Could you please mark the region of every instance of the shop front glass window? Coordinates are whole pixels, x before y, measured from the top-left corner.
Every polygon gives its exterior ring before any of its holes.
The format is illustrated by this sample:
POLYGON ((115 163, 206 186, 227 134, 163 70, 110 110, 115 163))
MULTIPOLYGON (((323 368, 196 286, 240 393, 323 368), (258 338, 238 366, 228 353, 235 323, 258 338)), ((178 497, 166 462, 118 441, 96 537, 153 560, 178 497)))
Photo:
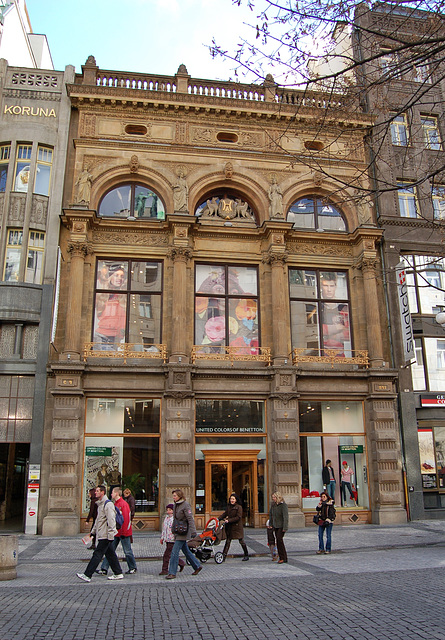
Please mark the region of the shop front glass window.
POLYGON ((290 295, 292 344, 294 348, 303 348, 309 356, 312 350, 316 355, 319 349, 335 351, 335 355, 342 356, 350 356, 352 347, 351 329, 348 294, 347 273, 342 271, 327 271, 296 269, 289 269, 289 285, 290 295))
POLYGON ((236 347, 238 354, 246 354, 257 355, 259 350, 259 305, 257 289, 257 270, 253 267, 235 267, 215 265, 196 265, 195 296, 195 344, 202 346, 202 351, 209 353, 221 353, 221 347, 229 346, 236 347))
POLYGON ((86 432, 84 454, 84 476, 82 500, 82 511, 89 511, 89 490, 100 484, 105 484, 109 497, 114 486, 120 486, 131 490, 136 502, 136 512, 140 514, 155 514, 159 512, 159 444, 160 422, 160 399, 117 399, 111 398, 101 399, 87 399, 86 432))
POLYGON ((336 482, 334 499, 337 506, 355 507, 354 502, 358 508, 369 508, 368 474, 365 445, 363 413, 362 403, 357 402, 299 402, 301 461, 302 508, 314 510, 319 501, 320 492, 324 490, 322 471, 327 459, 331 460, 336 482), (342 476, 343 461, 353 471, 349 481, 351 492, 346 484, 342 488, 342 476))
POLYGON ((134 349, 143 351, 157 349, 155 345, 161 342, 162 301, 162 263, 121 260, 98 260, 96 278, 95 313, 93 327, 93 340, 98 348, 105 350, 115 350, 116 346, 122 343, 134 344, 134 349))

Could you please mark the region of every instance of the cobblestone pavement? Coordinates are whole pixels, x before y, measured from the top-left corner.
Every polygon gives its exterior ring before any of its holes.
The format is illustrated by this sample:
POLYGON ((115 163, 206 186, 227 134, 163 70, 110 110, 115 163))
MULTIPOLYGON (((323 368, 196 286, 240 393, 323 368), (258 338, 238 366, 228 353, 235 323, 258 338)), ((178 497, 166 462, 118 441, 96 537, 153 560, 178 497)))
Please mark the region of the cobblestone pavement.
MULTIPOLYGON (((84 569, 91 553, 82 547, 79 538, 47 538, 20 536, 18 579, 0 583, 2 610, 0 621, 0 640, 229 640, 303 640, 315 638, 337 640, 419 640, 443 638, 445 625, 445 608, 441 605, 440 586, 445 577, 445 522, 422 522, 398 527, 334 527, 332 555, 316 555, 316 528, 287 532, 285 540, 289 555, 289 564, 277 565, 268 558, 264 530, 246 531, 251 560, 243 563, 239 556, 229 558, 222 566, 209 559, 198 576, 192 576, 190 566, 170 582, 159 576, 159 534, 147 534, 136 537, 134 547, 139 572, 116 583, 96 575, 90 584, 80 582, 74 574, 84 569)), ((235 555, 242 549, 233 541, 231 550, 235 555)))

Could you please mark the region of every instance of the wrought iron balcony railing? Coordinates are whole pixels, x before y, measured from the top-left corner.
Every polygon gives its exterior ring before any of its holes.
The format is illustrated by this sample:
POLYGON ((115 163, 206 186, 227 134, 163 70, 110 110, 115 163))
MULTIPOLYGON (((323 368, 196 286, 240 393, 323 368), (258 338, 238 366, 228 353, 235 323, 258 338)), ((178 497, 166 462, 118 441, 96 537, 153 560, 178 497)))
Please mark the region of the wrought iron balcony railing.
POLYGON ((364 350, 334 349, 313 349, 295 348, 292 353, 292 363, 297 366, 302 363, 319 363, 330 364, 332 368, 335 365, 355 365, 362 366, 366 368, 369 366, 369 362, 368 351, 364 350))
POLYGON ((191 360, 193 364, 198 360, 211 360, 236 361, 252 361, 265 362, 268 367, 271 363, 271 349, 268 347, 250 347, 228 346, 196 345, 192 345, 191 360))
POLYGON ((166 345, 162 344, 152 344, 146 347, 140 343, 108 343, 90 342, 84 344, 83 357, 84 362, 91 358, 104 358, 123 359, 125 365, 128 359, 161 359, 165 363, 167 359, 167 352, 166 345))

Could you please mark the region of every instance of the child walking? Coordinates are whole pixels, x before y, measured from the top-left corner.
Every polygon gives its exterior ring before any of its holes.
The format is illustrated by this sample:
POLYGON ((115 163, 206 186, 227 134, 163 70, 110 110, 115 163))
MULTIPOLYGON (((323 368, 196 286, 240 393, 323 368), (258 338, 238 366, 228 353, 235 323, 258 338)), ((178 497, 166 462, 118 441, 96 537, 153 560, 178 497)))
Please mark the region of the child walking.
MULTIPOLYGON (((166 508, 166 515, 164 519, 161 537, 160 544, 166 543, 166 548, 163 557, 162 571, 158 575, 168 575, 168 570, 170 558, 174 543, 175 537, 171 530, 173 522, 173 516, 174 504, 168 504, 166 508)), ((181 572, 185 565, 184 559, 180 558, 179 561, 179 566, 181 572)))
POLYGON ((272 559, 272 561, 276 561, 278 557, 275 536, 274 532, 273 527, 270 526, 269 520, 268 519, 266 523, 267 531, 267 543, 269 547, 272 559))

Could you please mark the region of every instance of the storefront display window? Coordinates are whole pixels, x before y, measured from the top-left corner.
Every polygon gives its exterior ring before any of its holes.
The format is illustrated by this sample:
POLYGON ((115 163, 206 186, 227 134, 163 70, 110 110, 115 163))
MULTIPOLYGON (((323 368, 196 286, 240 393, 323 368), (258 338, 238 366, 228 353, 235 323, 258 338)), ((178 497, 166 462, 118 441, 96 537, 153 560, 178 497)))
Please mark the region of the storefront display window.
POLYGON ((336 480, 335 495, 335 503, 339 506, 351 506, 355 503, 358 508, 369 508, 368 481, 364 431, 363 408, 361 402, 301 402, 299 406, 300 430, 300 439, 302 502, 304 509, 314 509, 319 500, 319 496, 324 487, 322 479, 322 471, 327 459, 330 459, 336 480), (344 461, 353 473, 350 484, 353 495, 352 499, 347 486, 342 493, 342 476, 341 471, 344 461))
POLYGON ((210 353, 219 353, 222 346, 238 347, 238 352, 257 356, 259 349, 259 307, 257 283, 257 269, 253 267, 235 267, 215 265, 196 265, 195 328, 195 344, 202 345, 203 349, 210 353))
POLYGON ((109 496, 113 487, 118 485, 131 489, 136 501, 136 513, 149 514, 159 513, 159 446, 160 424, 160 399, 149 399, 96 398, 87 400, 84 459, 84 477, 82 499, 82 511, 89 511, 89 490, 100 484, 105 484, 109 496))
POLYGON ((418 431, 420 462, 421 467, 422 485, 424 490, 438 490, 445 491, 445 427, 437 427, 420 428, 418 431))
POLYGON ((126 343, 138 345, 141 350, 156 349, 155 345, 161 343, 162 280, 162 262, 145 262, 122 260, 98 260, 96 280, 95 311, 93 330, 93 341, 99 344, 101 349, 113 349, 115 344, 126 343))
POLYGON ((289 269, 289 281, 291 304, 291 320, 292 342, 294 348, 302 348, 307 350, 307 355, 317 355, 322 346, 323 350, 334 350, 337 356, 351 356, 352 341, 351 334, 348 294, 347 273, 342 271, 326 271, 295 269, 289 269))

